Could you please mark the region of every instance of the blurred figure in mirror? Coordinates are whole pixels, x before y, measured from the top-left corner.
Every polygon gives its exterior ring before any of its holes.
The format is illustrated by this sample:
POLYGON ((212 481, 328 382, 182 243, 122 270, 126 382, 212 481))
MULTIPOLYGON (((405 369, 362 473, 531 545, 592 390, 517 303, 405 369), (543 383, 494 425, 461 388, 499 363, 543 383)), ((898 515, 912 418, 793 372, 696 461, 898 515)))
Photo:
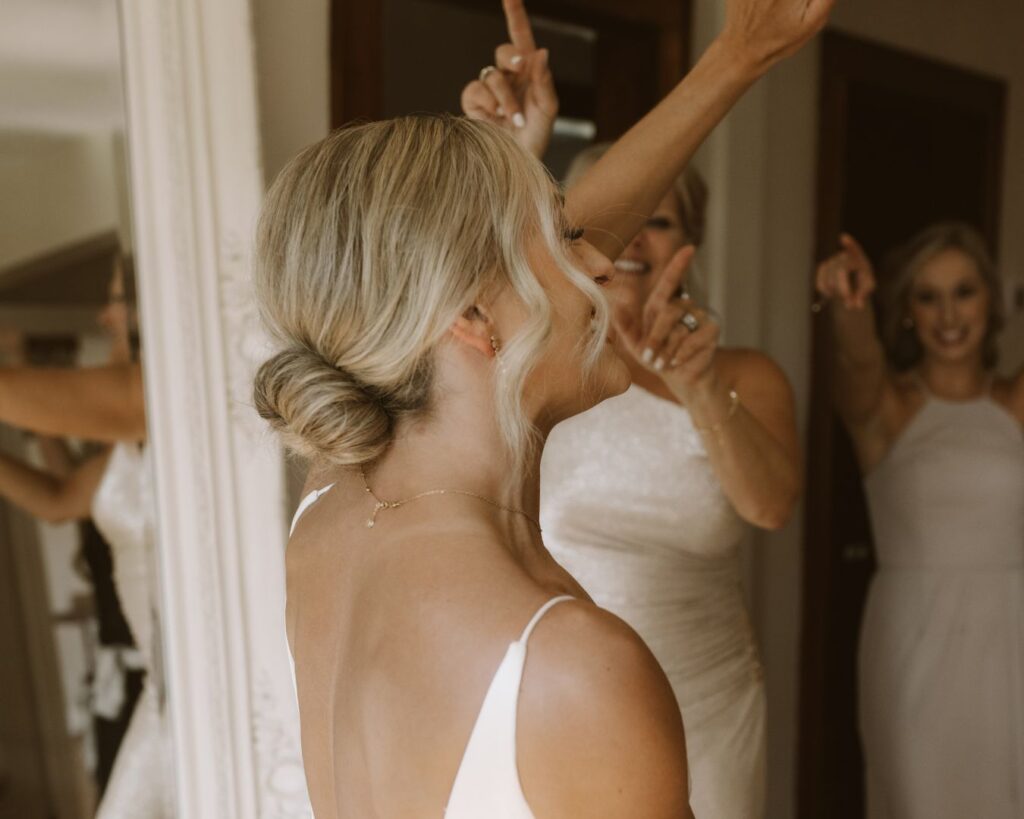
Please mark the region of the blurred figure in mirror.
MULTIPOLYGON (((409 117, 346 128, 301 153, 271 187, 258 232, 257 290, 263 315, 281 347, 256 375, 255 402, 260 412, 312 466, 287 549, 288 635, 293 655, 309 793, 318 819, 349 817, 557 817, 679 819, 690 816, 684 729, 669 681, 643 641, 619 618, 596 606, 544 547, 539 524, 541 451, 553 425, 629 388, 629 366, 616 351, 602 288, 617 277, 612 261, 653 212, 704 138, 751 83, 822 28, 832 4, 826 0, 736 0, 728 4, 724 28, 687 77, 563 197, 539 162, 512 139, 548 131, 553 90, 544 52, 537 49, 521 2, 505 0, 510 38, 472 87, 506 79, 518 96, 506 103, 511 128, 451 117, 409 117)), ((686 269, 684 250, 659 282, 652 324, 634 343, 650 345, 694 390, 717 332, 696 307, 685 325, 674 293, 686 269)), ((727 402, 725 420, 715 392, 706 422, 722 430, 747 411, 727 402)))
POLYGON ((1024 374, 1002 379, 995 374, 997 336, 1002 326, 1000 277, 980 234, 968 225, 947 222, 924 229, 886 259, 881 290, 881 326, 872 307, 877 278, 870 259, 852 236, 841 236, 841 250, 818 266, 817 291, 829 304, 836 341, 836 401, 863 472, 879 567, 872 581, 862 625, 859 664, 859 718, 866 763, 868 815, 873 819, 981 817, 1003 819, 1024 816, 1024 374))
POLYGON ((109 302, 97 319, 110 336, 110 362, 107 367, 74 369, 20 367, 0 369, 0 382, 26 391, 0 400, 0 421, 48 436, 94 438, 107 444, 75 464, 61 442, 41 437, 41 449, 50 471, 40 470, 6 455, 0 455, 0 494, 29 513, 51 522, 91 519, 110 547, 114 587, 136 648, 118 651, 116 657, 102 657, 101 678, 108 688, 96 692, 106 714, 114 714, 141 670, 146 676, 96 814, 99 819, 164 819, 169 816, 165 778, 165 732, 157 680, 153 679, 156 622, 154 561, 155 513, 149 462, 144 444, 145 421, 141 392, 141 373, 133 357, 134 310, 127 304, 123 266, 118 258, 111 280, 109 302))

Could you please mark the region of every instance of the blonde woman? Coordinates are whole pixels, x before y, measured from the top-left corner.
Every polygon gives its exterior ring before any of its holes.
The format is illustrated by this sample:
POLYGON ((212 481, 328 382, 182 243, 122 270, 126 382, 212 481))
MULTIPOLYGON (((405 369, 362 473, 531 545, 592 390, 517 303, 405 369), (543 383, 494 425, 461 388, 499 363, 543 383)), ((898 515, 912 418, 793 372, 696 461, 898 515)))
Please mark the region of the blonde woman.
MULTIPOLYGON (((259 410, 313 466, 287 549, 288 629, 295 669, 307 781, 317 819, 349 817, 566 817, 650 819, 688 817, 685 739, 671 686, 642 641, 624 623, 596 606, 545 550, 539 529, 539 464, 543 440, 554 424, 628 388, 629 372, 608 338, 607 308, 598 286, 614 277, 606 236, 596 231, 592 245, 576 225, 590 225, 610 200, 630 202, 629 214, 610 221, 621 234, 636 231, 701 141, 750 82, 822 27, 830 4, 800 0, 741 0, 730 4, 725 30, 689 77, 609 154, 596 185, 578 187, 565 204, 539 163, 497 127, 451 117, 412 117, 348 128, 307 149, 283 171, 269 193, 259 230, 257 278, 260 306, 282 349, 258 372, 254 395, 259 410), (637 174, 633 156, 659 156, 658 174, 637 174)), ((522 48, 532 44, 522 5, 507 2, 510 30, 522 48)), ((521 60, 532 84, 550 86, 541 51, 531 50, 521 60)), ((663 343, 669 331, 652 331, 650 344, 663 343)))
POLYGON ((880 329, 870 306, 876 281, 872 263, 853 237, 842 236, 842 249, 818 267, 817 290, 830 304, 837 345, 837 406, 850 434, 863 473, 876 545, 878 571, 872 581, 861 633, 859 711, 867 774, 868 816, 872 819, 903 817, 1008 819, 1024 816, 1024 374, 1006 380, 995 376, 996 339, 1002 324, 999 277, 981 236, 967 225, 937 224, 916 235, 889 259, 880 329))

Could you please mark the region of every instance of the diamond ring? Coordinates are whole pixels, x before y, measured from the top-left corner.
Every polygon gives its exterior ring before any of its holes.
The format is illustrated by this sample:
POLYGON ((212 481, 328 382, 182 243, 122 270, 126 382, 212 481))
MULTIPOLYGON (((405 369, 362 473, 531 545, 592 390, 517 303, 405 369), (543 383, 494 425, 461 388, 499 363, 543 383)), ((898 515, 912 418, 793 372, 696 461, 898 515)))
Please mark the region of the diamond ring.
POLYGON ((700 322, 692 313, 686 312, 679 318, 679 323, 692 333, 696 331, 700 326, 700 322))

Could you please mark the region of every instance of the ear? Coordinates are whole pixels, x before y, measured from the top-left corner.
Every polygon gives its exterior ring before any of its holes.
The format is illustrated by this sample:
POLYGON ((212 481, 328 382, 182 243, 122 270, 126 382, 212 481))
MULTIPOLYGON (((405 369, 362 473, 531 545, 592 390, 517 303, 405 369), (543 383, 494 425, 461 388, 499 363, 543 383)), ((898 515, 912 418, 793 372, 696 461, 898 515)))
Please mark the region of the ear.
POLYGON ((489 358, 494 357, 495 353, 490 339, 495 333, 492 321, 483 308, 478 305, 473 305, 451 325, 450 330, 453 338, 459 342, 467 345, 473 349, 489 358))

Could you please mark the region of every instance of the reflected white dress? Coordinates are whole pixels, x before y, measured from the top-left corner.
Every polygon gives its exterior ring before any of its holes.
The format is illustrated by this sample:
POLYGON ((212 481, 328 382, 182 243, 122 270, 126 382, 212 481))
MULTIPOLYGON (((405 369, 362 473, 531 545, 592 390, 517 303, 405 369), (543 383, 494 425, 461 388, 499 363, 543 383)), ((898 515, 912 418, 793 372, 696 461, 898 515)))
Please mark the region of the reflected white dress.
POLYGON ((868 816, 872 819, 1019 819, 1024 816, 1024 431, 1018 421, 989 398, 954 403, 930 396, 884 459, 865 480, 879 566, 870 588, 861 634, 859 673, 860 722, 867 773, 868 816))
POLYGON ((739 582, 738 544, 747 528, 727 500, 712 470, 700 436, 685 409, 634 385, 627 392, 558 425, 549 437, 542 460, 541 514, 545 543, 558 561, 575 577, 599 605, 615 613, 639 633, 667 673, 680 706, 685 728, 691 780, 690 802, 697 819, 758 819, 763 813, 765 782, 765 702, 761 665, 739 582))
POLYGON ((127 732, 118 751, 108 784, 96 813, 97 819, 165 819, 172 815, 168 807, 166 728, 154 677, 158 659, 154 624, 155 586, 153 574, 155 506, 149 464, 145 451, 133 444, 120 443, 113 448, 107 468, 93 499, 92 516, 95 524, 111 547, 114 581, 124 614, 148 672, 143 690, 134 709, 127 732))

